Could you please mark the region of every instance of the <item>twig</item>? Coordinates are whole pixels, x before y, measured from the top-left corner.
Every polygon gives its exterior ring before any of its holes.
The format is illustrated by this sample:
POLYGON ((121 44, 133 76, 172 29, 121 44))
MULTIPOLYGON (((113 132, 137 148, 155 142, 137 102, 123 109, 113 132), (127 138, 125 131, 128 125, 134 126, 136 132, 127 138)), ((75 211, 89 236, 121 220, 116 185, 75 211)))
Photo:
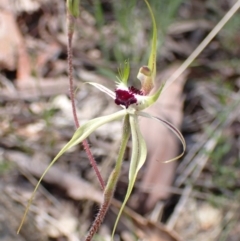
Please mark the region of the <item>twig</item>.
POLYGON ((163 93, 169 86, 169 85, 173 83, 191 64, 205 48, 218 33, 237 11, 240 7, 240 0, 238 0, 232 7, 224 16, 220 21, 212 30, 207 36, 192 53, 176 71, 166 80, 166 84, 163 90, 163 93))

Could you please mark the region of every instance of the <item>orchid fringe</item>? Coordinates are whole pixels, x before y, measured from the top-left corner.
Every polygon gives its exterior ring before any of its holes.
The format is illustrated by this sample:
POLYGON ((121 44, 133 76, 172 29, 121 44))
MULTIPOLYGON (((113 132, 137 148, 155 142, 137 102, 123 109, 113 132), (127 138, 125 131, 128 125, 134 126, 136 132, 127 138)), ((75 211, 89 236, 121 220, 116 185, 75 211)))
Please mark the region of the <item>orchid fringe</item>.
POLYGON ((113 197, 116 185, 121 172, 122 160, 123 162, 124 155, 128 141, 130 134, 129 115, 127 114, 124 119, 123 126, 123 132, 122 139, 119 151, 119 154, 116 163, 115 167, 111 173, 104 191, 104 199, 99 211, 93 223, 85 240, 86 241, 91 241, 93 237, 98 230, 101 225, 108 209, 110 205, 112 198, 113 197))
MULTIPOLYGON (((72 59, 73 55, 72 50, 72 40, 74 31, 75 23, 75 19, 67 10, 67 15, 68 27, 67 25, 68 31, 68 63, 69 83, 69 88, 70 96, 72 107, 72 111, 75 124, 75 128, 79 128, 80 125, 77 117, 75 100, 73 88, 73 66, 72 59)), ((94 170, 96 174, 102 190, 104 190, 105 186, 105 184, 98 168, 95 160, 92 154, 87 140, 84 140, 82 143, 91 165, 94 170)))

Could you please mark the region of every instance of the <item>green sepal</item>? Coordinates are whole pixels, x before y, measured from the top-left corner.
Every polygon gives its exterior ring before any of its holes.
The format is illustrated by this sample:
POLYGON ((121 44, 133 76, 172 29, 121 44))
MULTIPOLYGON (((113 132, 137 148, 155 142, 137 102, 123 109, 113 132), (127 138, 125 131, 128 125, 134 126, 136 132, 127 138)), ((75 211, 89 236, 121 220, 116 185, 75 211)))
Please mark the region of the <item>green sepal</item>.
POLYGON ((27 206, 18 230, 19 233, 25 219, 27 213, 34 197, 37 190, 42 180, 48 171, 58 159, 61 156, 67 151, 74 146, 75 146, 84 140, 93 132, 98 128, 103 125, 109 122, 117 120, 123 117, 127 114, 126 110, 122 110, 113 114, 93 119, 84 124, 76 130, 71 139, 59 152, 51 162, 46 169, 40 178, 31 196, 27 206))
POLYGON ((183 148, 183 150, 180 155, 177 156, 171 159, 164 161, 164 163, 166 163, 171 162, 177 160, 183 156, 186 150, 186 143, 184 138, 180 131, 172 124, 169 122, 158 117, 151 116, 151 115, 145 112, 140 112, 139 110, 138 115, 140 116, 155 120, 161 123, 162 124, 174 133, 177 138, 181 141, 183 148))
POLYGON ((130 163, 129 176, 129 185, 133 187, 136 177, 138 172, 145 162, 146 160, 147 153, 147 149, 145 141, 140 131, 138 120, 138 116, 136 115, 130 115, 130 121, 132 140, 132 154, 130 163))
POLYGON ((150 96, 149 97, 148 101, 149 105, 148 107, 155 103, 158 99, 163 89, 165 84, 162 84, 154 94, 150 96))
POLYGON ((157 46, 157 27, 154 15, 150 5, 147 0, 145 0, 145 2, 149 10, 151 16, 153 27, 152 41, 151 46, 151 51, 148 62, 148 66, 152 73, 152 76, 151 74, 153 84, 154 86, 154 83, 156 75, 156 64, 157 46))
POLYGON ((109 122, 117 120, 121 118, 125 115, 127 114, 126 111, 127 110, 122 110, 113 114, 101 117, 96 118, 89 121, 77 129, 74 134, 72 138, 62 149, 56 157, 57 158, 58 158, 65 152, 72 147, 78 144, 88 137, 91 133, 101 126, 109 122))
POLYGON ((135 115, 131 115, 130 113, 130 123, 132 139, 132 152, 130 164, 129 175, 129 182, 127 191, 122 205, 120 209, 116 220, 114 226, 112 233, 112 239, 113 241, 114 234, 119 220, 125 206, 130 196, 134 186, 138 172, 145 162, 146 160, 147 153, 147 149, 146 144, 140 131, 138 121, 138 117, 135 115))
POLYGON ((114 92, 106 87, 102 85, 95 82, 85 82, 87 83, 94 86, 96 88, 110 96, 111 98, 115 99, 116 97, 116 96, 115 92, 114 92))

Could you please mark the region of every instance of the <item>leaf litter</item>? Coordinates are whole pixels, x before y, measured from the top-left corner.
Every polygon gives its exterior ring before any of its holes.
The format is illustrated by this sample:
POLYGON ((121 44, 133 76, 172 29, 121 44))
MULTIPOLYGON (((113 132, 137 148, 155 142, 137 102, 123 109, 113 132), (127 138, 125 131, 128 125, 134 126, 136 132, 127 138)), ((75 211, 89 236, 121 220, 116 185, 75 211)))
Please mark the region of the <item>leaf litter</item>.
MULTIPOLYGON (((146 166, 141 172, 134 193, 128 205, 148 220, 144 225, 156 236, 153 240, 159 241, 164 236, 153 229, 148 218, 154 212, 159 212, 154 222, 163 221, 168 228, 168 235, 163 240, 206 240, 235 240, 239 235, 239 216, 236 211, 239 207, 238 201, 239 175, 239 72, 238 47, 226 49, 224 45, 229 39, 228 32, 224 30, 210 44, 189 71, 183 94, 185 99, 183 118, 182 129, 188 144, 187 154, 176 168, 165 165, 171 169, 173 182, 172 188, 168 180, 162 177, 161 170, 155 174, 163 178, 164 188, 168 196, 155 198, 161 184, 156 180, 152 184, 146 183, 147 176, 151 176, 146 166), (146 203, 163 203, 163 209, 158 210, 156 205, 145 206, 139 210, 134 200, 138 199, 147 192, 146 203), (212 144, 209 149, 207 143, 212 144), (174 229, 178 235, 172 233, 174 229)), ((6 11, 15 17, 17 26, 26 47, 27 56, 30 60, 30 70, 23 74, 24 78, 19 78, 19 67, 11 56, 2 58, 0 66, 1 72, 0 112, 1 126, 1 183, 3 183, 3 193, 8 190, 7 200, 17 214, 17 208, 27 202, 26 193, 30 194, 35 178, 39 177, 42 164, 46 165, 63 144, 67 142, 73 131, 73 124, 64 107, 53 105, 55 96, 60 96, 67 93, 66 54, 64 3, 40 1, 30 8, 25 8, 26 4, 19 0, 19 6, 13 5, 10 9, 8 4, 1 6, 6 11), (40 163, 34 164, 35 154, 43 152, 40 163), (19 168, 22 155, 26 165, 19 168), (20 83, 20 79, 24 79, 24 84, 20 83), (29 19, 34 19, 31 26, 29 19), (46 6, 51 7, 47 11, 46 6), (5 165, 10 161, 11 165, 5 165)), ((35 200, 31 212, 31 221, 27 222, 25 228, 32 224, 38 228, 37 234, 45 236, 39 240, 46 240, 50 237, 56 239, 77 240, 85 235, 96 210, 95 204, 101 201, 101 193, 92 178, 91 170, 85 155, 80 148, 76 148, 61 159, 54 168, 52 174, 43 182, 42 189, 35 200), (58 180, 64 176, 72 177, 71 182, 63 182, 58 180), (83 197, 88 193, 80 192, 87 189, 92 190, 92 195, 83 197), (64 231, 59 228, 63 223, 70 228, 64 231), (58 179, 52 181, 56 173, 60 173, 58 179), (59 201, 51 201, 53 197, 59 201), (66 208, 66 213, 62 213, 66 208)), ((210 30, 208 26, 213 26, 228 9, 228 5, 215 5, 210 1, 202 2, 192 0, 192 7, 182 4, 177 15, 182 21, 178 22, 178 31, 174 31, 174 23, 169 26, 169 32, 162 48, 163 54, 158 56, 162 71, 168 67, 170 61, 175 63, 184 59, 210 30), (194 18, 197 8, 199 21, 206 21, 203 16, 209 16, 206 24, 198 24, 194 18), (187 25, 186 20, 195 24, 187 25)), ((109 78, 99 76, 98 69, 104 67, 108 60, 103 60, 103 49, 99 49, 100 33, 95 24, 93 15, 86 5, 84 10, 86 14, 79 20, 80 29, 74 40, 74 52, 76 56, 75 71, 77 83, 81 83, 84 72, 87 82, 91 76, 96 81, 112 84, 109 78), (97 50, 98 54, 90 54, 92 50, 97 50)), ((77 91, 77 97, 80 120, 95 117, 102 113, 111 113, 113 107, 103 95, 96 95, 95 91, 85 85, 81 85, 77 91), (91 95, 96 98, 91 104, 91 95), (93 108, 99 102, 98 109, 93 108)), ((117 139, 118 127, 112 126, 110 132, 103 130, 96 133, 92 138, 92 149, 101 149, 96 158, 106 174, 110 173, 115 158, 114 153, 109 157, 109 149, 117 139), (103 163, 108 159, 108 167, 103 163)), ((141 239, 148 233, 139 219, 135 224, 116 231, 123 241, 133 233, 141 239)), ((130 164, 125 160, 115 197, 121 201, 126 190, 127 170, 130 164)), ((111 233, 111 217, 120 206, 113 205, 102 231, 108 238, 111 233)), ((5 234, 16 241, 16 236, 10 236, 17 228, 11 220, 5 234)), ((114 23, 106 22, 105 33, 112 39, 114 23)), ((122 223, 126 218, 135 220, 136 214, 125 212, 122 223)), ((31 233, 17 237, 24 240, 33 240, 31 233)), ((176 111, 173 105, 165 107, 164 100, 159 108, 176 111)), ((115 60, 109 66, 114 72, 119 63, 115 60)), ((131 151, 131 142, 128 147, 127 161, 131 151)), ((235 44, 239 33, 235 30, 234 34, 235 44)), ((17 41, 12 34, 7 36, 12 41, 17 41)), ((7 207, 5 202, 0 198, 3 207, 7 207)), ((156 167, 163 151, 156 160, 156 167)), ((176 99, 169 92, 168 97, 176 99)), ((154 145, 162 146, 166 142, 160 143, 154 145)), ((7 211, 5 215, 14 216, 7 211)), ((23 67, 28 65, 21 61, 23 67)), ((106 12, 108 17, 113 13, 106 12)), ((21 215, 15 218, 20 220, 21 215)), ((178 145, 172 141, 172 145, 178 145)), ((4 37, 3 41, 8 42, 4 37)))

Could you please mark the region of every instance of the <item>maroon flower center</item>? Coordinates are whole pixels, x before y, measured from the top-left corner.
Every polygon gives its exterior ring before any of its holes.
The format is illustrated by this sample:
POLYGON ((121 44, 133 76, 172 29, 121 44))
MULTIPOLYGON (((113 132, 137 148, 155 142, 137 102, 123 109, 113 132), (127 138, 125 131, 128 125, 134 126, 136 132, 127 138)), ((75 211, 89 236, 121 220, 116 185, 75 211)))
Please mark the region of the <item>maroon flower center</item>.
POLYGON ((117 89, 115 91, 116 95, 115 102, 117 105, 123 105, 127 108, 132 104, 137 103, 137 100, 135 96, 136 94, 139 95, 143 95, 142 91, 139 90, 132 86, 127 89, 129 90, 125 90, 117 89))

